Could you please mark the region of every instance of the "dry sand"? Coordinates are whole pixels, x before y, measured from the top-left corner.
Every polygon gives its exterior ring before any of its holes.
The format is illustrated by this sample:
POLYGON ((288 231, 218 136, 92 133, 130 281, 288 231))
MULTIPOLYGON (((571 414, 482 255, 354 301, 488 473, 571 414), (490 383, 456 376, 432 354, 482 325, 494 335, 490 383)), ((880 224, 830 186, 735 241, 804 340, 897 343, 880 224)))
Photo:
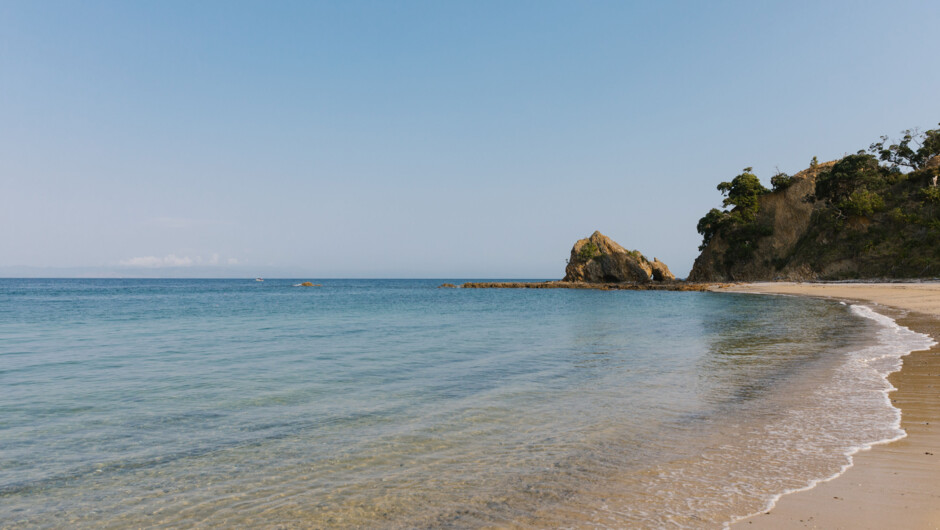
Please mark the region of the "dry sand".
MULTIPOLYGON (((739 522, 733 528, 910 529, 940 529, 940 345, 929 350, 912 353, 904 358, 902 369, 888 378, 898 390, 891 394, 892 402, 902 410, 901 426, 908 434, 906 438, 854 455, 854 465, 844 474, 809 490, 784 496, 771 511, 739 522)), ((895 318, 900 324, 929 335, 940 342, 940 283, 868 284, 756 283, 715 287, 715 291, 726 291, 807 295, 866 302, 870 307, 895 318)))

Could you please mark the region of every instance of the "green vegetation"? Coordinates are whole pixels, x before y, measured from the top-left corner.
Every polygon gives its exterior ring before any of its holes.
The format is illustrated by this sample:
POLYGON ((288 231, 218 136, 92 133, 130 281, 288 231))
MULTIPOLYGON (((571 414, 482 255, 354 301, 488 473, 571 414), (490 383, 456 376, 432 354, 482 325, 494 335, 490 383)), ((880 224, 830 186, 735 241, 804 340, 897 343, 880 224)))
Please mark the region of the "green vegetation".
POLYGON ((921 190, 921 194, 925 202, 930 203, 940 203, 940 187, 934 186, 930 186, 932 187, 925 188, 921 190))
POLYGON ((821 173, 817 180, 815 195, 816 200, 826 201, 827 205, 837 208, 843 208, 851 196, 861 193, 870 194, 877 194, 882 192, 890 185, 886 169, 879 165, 878 161, 874 156, 861 152, 854 155, 850 155, 837 162, 829 171, 821 173))
POLYGON ((590 241, 583 245, 578 254, 579 259, 583 261, 589 261, 600 254, 600 251, 596 244, 590 241))
POLYGON ((757 176, 751 173, 752 168, 748 167, 730 182, 722 182, 716 187, 725 197, 723 204, 726 209, 729 205, 734 207, 730 213, 738 217, 740 221, 747 222, 753 221, 756 216, 759 205, 758 200, 761 195, 770 192, 760 182, 757 176))
POLYGON ((924 168, 930 158, 934 156, 940 155, 940 129, 930 130, 920 134, 915 128, 914 130, 906 130, 902 132, 903 136, 899 142, 885 147, 888 137, 883 135, 880 142, 873 143, 869 148, 870 152, 877 155, 880 160, 887 163, 887 167, 893 171, 898 171, 902 166, 915 171, 924 168))
POLYGON ((627 253, 631 255, 633 258, 639 262, 645 263, 649 263, 648 259, 639 251, 637 250, 628 250, 627 253))
POLYGON ((831 279, 867 277, 919 277, 940 275, 940 185, 940 128, 923 132, 906 130, 899 141, 889 142, 887 137, 854 154, 846 156, 833 164, 819 164, 815 156, 806 175, 815 175, 815 188, 808 197, 787 196, 785 201, 804 200, 814 206, 808 229, 798 233, 799 239, 789 255, 773 254, 768 243, 758 255, 754 253, 763 238, 772 235, 771 216, 760 214, 764 195, 783 193, 794 183, 794 177, 779 172, 770 179, 773 191, 765 189, 748 167, 730 182, 723 182, 717 186, 724 196, 724 211, 713 207, 699 222, 697 228, 703 239, 700 251, 718 236, 726 246, 717 257, 731 278, 738 274, 733 271, 791 270, 813 271, 821 277, 831 279))
POLYGON ((703 237, 703 242, 699 247, 699 251, 703 250, 724 225, 728 215, 728 211, 722 211, 716 208, 712 208, 705 216, 698 221, 697 226, 697 230, 703 237))
POLYGON ((729 182, 721 182, 716 188, 725 196, 723 203, 724 208, 731 206, 730 210, 711 209, 697 224, 697 231, 703 235, 703 242, 699 249, 704 249, 714 236, 720 233, 729 246, 725 260, 734 261, 749 258, 753 252, 757 238, 772 234, 772 229, 769 225, 758 223, 757 218, 759 207, 759 197, 770 192, 760 182, 757 176, 752 173, 753 168, 749 167, 729 182))
POLYGON ((772 192, 782 191, 786 189, 792 184, 793 178, 785 173, 779 172, 771 177, 772 192))
POLYGON ((863 189, 854 190, 848 198, 839 203, 839 207, 851 215, 869 217, 876 212, 884 210, 885 204, 884 198, 879 194, 863 189))

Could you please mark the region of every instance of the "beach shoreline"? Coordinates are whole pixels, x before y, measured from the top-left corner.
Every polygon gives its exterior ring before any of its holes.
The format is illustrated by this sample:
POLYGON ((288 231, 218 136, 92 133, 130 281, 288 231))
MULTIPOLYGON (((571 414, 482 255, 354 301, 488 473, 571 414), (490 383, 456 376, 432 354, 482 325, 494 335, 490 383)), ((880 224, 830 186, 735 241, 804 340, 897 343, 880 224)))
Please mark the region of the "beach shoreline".
MULTIPOLYGON (((929 349, 913 352, 903 357, 902 368, 887 379, 897 389, 890 394, 891 402, 901 410, 901 427, 908 435, 896 441, 876 445, 853 455, 853 465, 843 473, 812 488, 784 495, 769 511, 739 520, 731 525, 735 528, 853 528, 887 528, 940 529, 940 344, 929 349)), ((820 297, 861 303, 896 320, 898 324, 940 340, 940 283, 750 283, 713 287, 714 292, 727 292, 820 297)))

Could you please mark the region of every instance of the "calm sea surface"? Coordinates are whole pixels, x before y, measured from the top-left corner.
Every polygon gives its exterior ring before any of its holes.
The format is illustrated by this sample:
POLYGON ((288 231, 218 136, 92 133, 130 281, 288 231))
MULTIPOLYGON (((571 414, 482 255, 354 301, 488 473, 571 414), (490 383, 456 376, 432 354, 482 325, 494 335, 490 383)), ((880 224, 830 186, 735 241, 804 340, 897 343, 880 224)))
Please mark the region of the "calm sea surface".
POLYGON ((0 280, 0 527, 274 526, 330 528, 549 527, 564 526, 709 528, 763 509, 779 494, 840 472, 854 448, 898 436, 898 412, 887 402, 883 375, 898 367, 898 358, 926 340, 863 308, 809 299, 707 293, 436 289, 443 280, 323 280, 320 288, 295 287, 295 280, 4 280, 0 280))

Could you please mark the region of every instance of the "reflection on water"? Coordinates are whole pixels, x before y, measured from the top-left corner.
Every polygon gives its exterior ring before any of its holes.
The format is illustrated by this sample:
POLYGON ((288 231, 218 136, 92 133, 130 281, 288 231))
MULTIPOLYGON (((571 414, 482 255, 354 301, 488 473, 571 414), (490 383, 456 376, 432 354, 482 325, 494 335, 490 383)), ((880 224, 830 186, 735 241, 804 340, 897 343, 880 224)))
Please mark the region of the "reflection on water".
POLYGON ((873 341, 873 329, 849 315, 843 306, 832 304, 805 304, 803 300, 790 297, 776 297, 770 305, 766 298, 757 296, 739 296, 734 304, 716 318, 710 318, 702 322, 710 354, 700 359, 700 378, 707 379, 702 385, 715 394, 709 398, 717 403, 725 399, 744 400, 758 397, 781 380, 786 380, 811 367, 810 373, 816 370, 816 365, 808 362, 828 357, 835 351, 857 349, 873 341))
POLYGON ((0 382, 6 390, 0 397, 0 518, 5 525, 117 527, 163 525, 407 528, 501 526, 712 526, 762 507, 770 496, 844 464, 843 448, 891 427, 883 404, 834 426, 825 409, 844 404, 845 393, 826 393, 853 351, 875 341, 875 327, 838 304, 811 300, 689 293, 504 290, 436 290, 439 281, 326 281, 316 290, 290 288, 295 281, 65 281, 0 280, 0 382))

